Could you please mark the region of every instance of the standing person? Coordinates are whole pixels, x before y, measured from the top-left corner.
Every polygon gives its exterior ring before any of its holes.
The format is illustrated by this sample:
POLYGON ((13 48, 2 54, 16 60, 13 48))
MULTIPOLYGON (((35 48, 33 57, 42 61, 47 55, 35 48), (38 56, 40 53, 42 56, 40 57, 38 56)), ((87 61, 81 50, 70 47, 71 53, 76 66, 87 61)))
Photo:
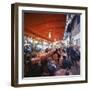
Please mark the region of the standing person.
POLYGON ((51 59, 50 61, 49 59, 47 65, 49 73, 50 76, 54 76, 54 75, 56 71, 56 65, 55 61, 51 59))
POLYGON ((73 66, 76 59, 75 54, 76 53, 74 49, 74 46, 72 45, 68 48, 68 52, 67 52, 69 55, 69 59, 72 63, 73 66))
POLYGON ((70 47, 68 45, 66 49, 67 55, 67 56, 70 60, 70 47))
POLYGON ((76 46, 75 49, 76 55, 75 53, 76 59, 76 65, 77 67, 80 66, 80 53, 79 46, 76 46))

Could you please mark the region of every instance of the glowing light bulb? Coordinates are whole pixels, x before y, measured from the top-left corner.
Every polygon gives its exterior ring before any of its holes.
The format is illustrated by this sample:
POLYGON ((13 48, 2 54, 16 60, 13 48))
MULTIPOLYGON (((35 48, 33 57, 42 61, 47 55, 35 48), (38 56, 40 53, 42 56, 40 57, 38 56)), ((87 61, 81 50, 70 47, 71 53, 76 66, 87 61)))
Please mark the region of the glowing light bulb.
POLYGON ((49 32, 48 37, 51 38, 51 32, 49 32))

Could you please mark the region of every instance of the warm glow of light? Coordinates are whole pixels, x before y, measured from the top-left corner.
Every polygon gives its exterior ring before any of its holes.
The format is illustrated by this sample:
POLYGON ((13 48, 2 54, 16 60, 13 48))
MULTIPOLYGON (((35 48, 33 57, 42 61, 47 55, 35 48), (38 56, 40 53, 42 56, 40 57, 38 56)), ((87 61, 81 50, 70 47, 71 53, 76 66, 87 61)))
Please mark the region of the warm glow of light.
POLYGON ((49 32, 48 34, 49 40, 51 37, 51 32, 49 32))

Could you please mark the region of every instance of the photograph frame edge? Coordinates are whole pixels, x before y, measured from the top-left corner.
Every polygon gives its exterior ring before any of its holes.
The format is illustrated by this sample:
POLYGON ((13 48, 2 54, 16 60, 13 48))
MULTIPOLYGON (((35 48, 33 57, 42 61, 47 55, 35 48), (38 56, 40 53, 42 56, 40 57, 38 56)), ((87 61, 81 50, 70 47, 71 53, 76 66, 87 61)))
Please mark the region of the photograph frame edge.
POLYGON ((88 83, 88 49, 87 51, 88 45, 88 7, 83 7, 79 6, 81 7, 75 6, 70 6, 56 5, 51 5, 39 4, 35 4, 29 3, 31 4, 27 3, 13 3, 15 4, 11 4, 11 86, 17 87, 30 86, 35 86, 54 85, 67 84, 71 84, 84 83, 88 83), (34 6, 32 7, 36 6, 40 7, 44 6, 42 7, 48 7, 46 6, 53 8, 51 7, 56 8, 61 8, 59 7, 63 8, 66 7, 64 8, 73 9, 71 8, 79 10, 80 7, 81 10, 85 10, 85 16, 86 14, 85 20, 86 18, 85 23, 86 23, 85 25, 86 29, 85 27, 86 30, 85 37, 86 42, 85 40, 86 44, 85 45, 86 50, 85 51, 86 66, 85 68, 86 72, 85 76, 85 80, 75 81, 61 82, 52 82, 48 83, 47 81, 47 83, 43 83, 29 84, 18 84, 18 15, 17 17, 18 11, 18 7, 21 6, 34 6), (17 32, 17 36, 16 34, 17 32))

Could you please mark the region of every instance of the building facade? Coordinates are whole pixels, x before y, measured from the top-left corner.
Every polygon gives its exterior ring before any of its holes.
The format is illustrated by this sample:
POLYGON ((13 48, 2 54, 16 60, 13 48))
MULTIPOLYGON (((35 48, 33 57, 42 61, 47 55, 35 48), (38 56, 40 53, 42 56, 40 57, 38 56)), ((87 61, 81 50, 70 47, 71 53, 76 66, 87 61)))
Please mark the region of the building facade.
POLYGON ((66 19, 66 23, 64 36, 64 40, 66 45, 70 45, 71 44, 80 46, 80 15, 78 14, 67 14, 66 19))

